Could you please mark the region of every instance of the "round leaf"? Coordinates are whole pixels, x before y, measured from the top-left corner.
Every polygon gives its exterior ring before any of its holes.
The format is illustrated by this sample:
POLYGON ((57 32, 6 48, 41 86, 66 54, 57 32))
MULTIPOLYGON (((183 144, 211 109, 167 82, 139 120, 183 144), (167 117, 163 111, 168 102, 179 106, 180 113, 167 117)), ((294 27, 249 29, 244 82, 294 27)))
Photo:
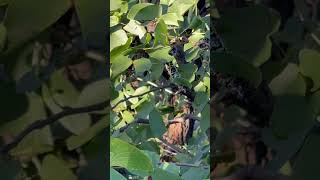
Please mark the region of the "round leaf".
POLYGON ((151 3, 140 3, 131 7, 131 8, 128 13, 127 18, 131 20, 134 20, 132 19, 139 21, 153 20, 158 17, 162 14, 162 6, 153 4, 151 3))
POLYGON ((126 142, 116 138, 111 138, 110 145, 110 162, 111 162, 110 166, 118 166, 123 167, 129 170, 137 170, 151 172, 153 168, 151 160, 147 157, 144 153, 134 146, 126 142))
POLYGON ((44 160, 43 160, 41 168, 39 173, 42 180, 56 180, 58 174, 60 180, 76 180, 77 178, 73 173, 68 167, 66 163, 62 160, 53 155, 49 154, 50 155, 45 156, 44 160))
POLYGON ((300 61, 300 67, 302 74, 312 79, 314 84, 312 90, 315 90, 319 88, 320 86, 320 72, 318 68, 319 66, 320 68, 320 53, 316 52, 317 51, 306 49, 302 49, 304 50, 301 50, 299 55, 300 61))

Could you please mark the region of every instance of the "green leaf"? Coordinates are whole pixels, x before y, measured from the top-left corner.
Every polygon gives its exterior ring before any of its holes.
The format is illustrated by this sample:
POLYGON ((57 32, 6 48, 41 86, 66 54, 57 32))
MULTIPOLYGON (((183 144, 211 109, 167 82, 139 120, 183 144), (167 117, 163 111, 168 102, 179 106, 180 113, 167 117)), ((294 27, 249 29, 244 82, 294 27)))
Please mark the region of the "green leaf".
POLYGON ((144 153, 134 146, 122 140, 115 138, 111 138, 110 145, 110 166, 118 166, 123 167, 129 170, 137 170, 151 172, 153 169, 151 160, 147 157, 144 153))
POLYGON ((209 169, 199 168, 189 168, 182 176, 183 179, 186 180, 187 180, 204 179, 209 176, 210 172, 209 169))
POLYGON ((320 72, 318 68, 316 67, 320 67, 320 60, 319 62, 320 57, 320 53, 317 52, 313 50, 308 49, 304 49, 300 51, 299 57, 300 61, 300 65, 301 73, 306 76, 312 79, 313 81, 313 86, 312 90, 316 90, 316 89, 320 88, 320 72))
POLYGON ((202 20, 201 16, 193 16, 192 20, 189 25, 188 28, 189 29, 196 29, 203 24, 203 20, 202 20))
POLYGON ((319 114, 320 112, 320 91, 318 91, 316 92, 310 96, 309 101, 312 106, 315 113, 315 114, 319 114))
MULTIPOLYGON (((36 130, 27 135, 15 148, 10 151, 11 156, 26 156, 31 157, 43 153, 48 152, 53 150, 53 140, 50 128, 48 126, 37 130, 36 130)), ((42 101, 41 97, 31 92, 28 96, 28 102, 29 104, 27 112, 14 121, 12 121, 2 127, 1 128, 1 134, 7 134, 15 136, 26 128, 35 121, 46 118, 46 113, 44 105, 42 101)))
POLYGON ((312 133, 306 138, 305 142, 297 156, 296 162, 295 162, 292 176, 293 180, 312 179, 316 179, 319 177, 319 173, 318 173, 320 169, 319 166, 320 157, 318 154, 320 150, 320 145, 319 143, 320 139, 320 135, 316 133, 312 133))
POLYGON ((187 63, 189 64, 183 64, 179 65, 178 72, 180 73, 181 77, 182 78, 189 82, 190 83, 194 81, 195 79, 195 72, 197 71, 197 67, 196 65, 192 63, 187 63))
POLYGON ((57 176, 59 176, 59 179, 62 180, 76 180, 77 178, 73 173, 68 167, 66 163, 62 160, 51 154, 50 154, 44 157, 42 164, 39 174, 42 180, 56 180, 57 176))
POLYGON ((121 46, 121 45, 125 45, 127 43, 128 39, 127 35, 125 31, 121 29, 119 29, 112 32, 111 31, 110 38, 110 52, 115 48, 121 46))
POLYGON ((138 114, 137 112, 137 117, 140 118, 144 119, 148 117, 150 113, 154 108, 155 105, 154 98, 150 97, 139 106, 138 106, 136 110, 137 110, 138 114))
POLYGON ((304 81, 304 80, 299 73, 299 69, 297 65, 289 63, 285 69, 275 78, 270 82, 269 86, 271 90, 273 95, 282 95, 286 94, 299 95, 304 96, 306 91, 306 85, 304 81))
POLYGON ((206 132, 207 129, 210 128, 210 105, 211 104, 207 103, 203 110, 201 114, 200 127, 202 131, 202 132, 206 132))
POLYGON ((118 16, 110 16, 110 27, 113 27, 119 24, 120 22, 120 20, 118 16))
POLYGON ((188 50, 187 49, 186 56, 186 61, 189 62, 193 61, 193 60, 197 59, 198 56, 199 58, 199 53, 200 49, 199 47, 195 47, 193 48, 192 48, 188 50))
MULTIPOLYGON (((60 69, 52 74, 49 83, 49 87, 43 84, 42 90, 42 94, 44 101, 50 110, 54 113, 58 113, 64 110, 60 106, 67 107, 75 107, 80 94, 80 93, 67 78, 63 76, 63 69, 60 69)), ((60 119, 59 122, 67 129, 71 132, 78 135, 90 127, 91 121, 91 117, 87 114, 74 114, 76 115, 67 116, 60 119)))
POLYGON ((70 137, 66 140, 67 147, 69 151, 71 151, 85 144, 90 141, 90 140, 104 129, 109 126, 109 120, 108 116, 106 116, 92 126, 84 132, 78 135, 74 135, 70 137))
POLYGON ((172 173, 159 168, 156 168, 152 174, 152 180, 161 180, 166 179, 170 180, 168 179, 173 180, 182 180, 182 178, 181 178, 177 175, 172 173))
POLYGON ((6 41, 7 37, 7 30, 5 26, 4 27, 3 23, 0 23, 0 52, 2 51, 5 46, 6 41))
POLYGON ((110 1, 110 11, 114 11, 120 9, 123 2, 121 1, 123 0, 112 0, 114 1, 110 1))
POLYGON ((110 174, 107 173, 109 172, 105 169, 110 167, 108 165, 106 166, 107 153, 108 149, 107 147, 110 143, 106 141, 106 136, 107 131, 104 132, 106 133, 101 133, 96 136, 87 144, 81 148, 83 153, 85 156, 86 164, 83 166, 78 168, 77 175, 78 179, 81 180, 96 179, 96 180, 100 179, 104 179, 104 180, 108 179, 110 174))
POLYGON ((161 115, 159 111, 155 109, 152 109, 154 110, 150 112, 149 120, 150 122, 150 126, 153 133, 155 137, 160 137, 160 139, 165 132, 166 132, 166 128, 161 115))
POLYGON ((83 89, 78 97, 75 107, 83 107, 92 105, 97 104, 102 102, 107 101, 110 99, 110 87, 109 89, 110 83, 108 79, 102 79, 89 84, 83 89))
POLYGON ((110 62, 114 62, 113 61, 116 57, 120 55, 129 49, 133 39, 134 38, 130 37, 125 44, 117 47, 113 49, 110 53, 110 62))
POLYGON ((167 26, 164 21, 163 19, 160 19, 156 26, 155 31, 154 47, 161 45, 163 46, 167 46, 169 44, 168 37, 168 31, 167 26))
POLYGON ((227 9, 219 20, 217 26, 217 31, 220 35, 224 42, 226 49, 231 52, 236 56, 240 57, 247 62, 257 67, 261 65, 266 62, 269 58, 271 54, 271 48, 272 44, 269 37, 279 28, 280 23, 280 19, 278 14, 268 8, 258 5, 260 6, 252 6, 244 8, 239 8, 227 9))
POLYGON ((152 20, 153 20, 158 17, 162 14, 162 6, 153 4, 151 3, 140 3, 131 7, 131 8, 128 13, 127 18, 131 20, 143 21, 152 20))
POLYGON ((134 121, 134 117, 133 117, 132 113, 131 113, 128 111, 124 111, 122 114, 123 121, 125 121, 127 123, 132 123, 130 122, 134 121))
POLYGON ((286 139, 276 137, 271 128, 264 128, 262 132, 262 135, 263 141, 267 146, 271 148, 276 152, 271 161, 267 164, 266 168, 269 170, 273 171, 277 171, 289 160, 300 150, 302 144, 303 144, 305 137, 307 133, 305 132, 300 133, 290 137, 286 139))
POLYGON ((182 16, 193 6, 198 2, 194 0, 175 0, 173 4, 168 8, 168 13, 176 13, 178 15, 182 16))
POLYGON ((140 39, 142 39, 146 33, 146 30, 144 26, 139 23, 139 22, 134 20, 130 20, 128 24, 122 28, 132 34, 139 36, 140 39))
POLYGON ((257 88, 261 81, 261 73, 259 69, 248 63, 241 58, 233 55, 234 54, 218 53, 214 53, 210 55, 213 60, 213 63, 216 70, 218 72, 231 75, 242 78, 249 81, 249 82, 257 88))
POLYGON ((110 168, 110 176, 111 180, 125 180, 127 179, 118 172, 112 168, 110 168))
POLYGON ((75 2, 74 0, 76 12, 80 22, 81 29, 81 33, 83 38, 86 43, 87 47, 93 47, 100 50, 105 50, 107 46, 107 41, 105 38, 105 33, 107 29, 105 23, 107 22, 107 18, 105 15, 105 13, 107 5, 107 1, 101 0, 96 0, 93 4, 91 1, 83 0, 76 0, 75 2))
POLYGON ((28 40, 34 37, 54 23, 69 9, 71 5, 71 1, 62 0, 52 1, 47 1, 37 0, 33 0, 31 4, 29 0, 15 0, 10 2, 7 11, 4 23, 7 28, 8 36, 8 46, 9 50, 10 50, 24 43, 28 40))
POLYGON ((141 74, 145 72, 145 71, 149 71, 151 69, 152 65, 151 61, 150 60, 145 58, 140 58, 142 59, 138 59, 134 61, 133 60, 133 65, 135 69, 135 71, 137 74, 141 74))
POLYGON ((168 172, 172 173, 176 175, 179 175, 180 173, 180 167, 173 163, 164 162, 162 163, 161 164, 160 168, 168 172))
POLYGON ((157 60, 153 59, 151 59, 152 63, 151 70, 151 81, 159 80, 163 72, 164 68, 165 65, 161 62, 157 60))
POLYGON ((165 47, 154 49, 152 49, 152 50, 148 52, 151 59, 152 58, 159 60, 159 61, 164 63, 169 62, 171 62, 174 58, 173 56, 169 55, 169 51, 171 50, 171 47, 167 46, 165 47))
POLYGON ((132 64, 132 60, 129 57, 125 56, 120 56, 118 57, 117 57, 111 65, 111 73, 112 71, 111 78, 113 79, 123 72, 127 70, 132 64))
POLYGON ((195 109, 196 112, 201 112, 208 103, 209 101, 209 97, 208 93, 204 92, 197 92, 195 96, 194 101, 192 104, 195 109))
POLYGON ((163 19, 166 25, 179 26, 179 21, 183 21, 184 20, 182 16, 179 16, 175 13, 168 13, 163 15, 162 14, 161 19, 163 19))
POLYGON ((194 91, 197 92, 206 92, 207 89, 206 88, 205 84, 201 81, 194 87, 194 91))
POLYGON ((275 38, 279 39, 279 41, 293 44, 294 43, 300 43, 303 39, 303 33, 304 29, 303 24, 298 18, 292 17, 290 18, 289 18, 285 25, 283 30, 275 35, 275 38))
POLYGON ((272 128, 277 135, 285 138, 291 135, 298 134, 303 132, 307 130, 313 126, 315 122, 315 116, 312 110, 312 106, 309 104, 304 96, 284 95, 275 97, 275 101, 274 108, 271 118, 271 122, 272 128))

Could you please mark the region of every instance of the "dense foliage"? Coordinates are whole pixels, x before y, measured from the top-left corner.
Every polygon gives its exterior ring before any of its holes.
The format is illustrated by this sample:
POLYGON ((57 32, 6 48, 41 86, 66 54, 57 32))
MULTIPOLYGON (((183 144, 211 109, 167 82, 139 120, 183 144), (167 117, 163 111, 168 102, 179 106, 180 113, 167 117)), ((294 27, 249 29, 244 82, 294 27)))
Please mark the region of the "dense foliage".
POLYGON ((54 1, 32 0, 0 0, 0 125, 1 145, 13 142, 19 143, 11 149, 2 145, 0 159, 0 174, 2 180, 23 179, 71 180, 76 179, 107 179, 106 171, 104 167, 106 163, 106 138, 103 133, 108 125, 108 112, 106 108, 100 108, 100 111, 81 113, 81 111, 73 115, 66 116, 62 115, 67 112, 71 112, 75 109, 85 107, 108 100, 106 77, 106 65, 105 50, 107 45, 105 37, 106 1, 74 1, 60 0, 54 1), (20 142, 16 139, 24 129, 28 128, 32 124, 32 131, 22 138, 20 142), (48 125, 40 129, 35 128, 44 122, 48 125), (55 118, 58 113, 63 116, 59 119, 55 118), (45 121, 51 119, 58 120, 55 122, 45 121))
POLYGON ((209 3, 200 2, 196 0, 163 0, 151 3, 141 2, 135 0, 127 1, 116 0, 111 2, 110 29, 110 52, 111 101, 111 118, 110 123, 111 149, 110 153, 111 179, 137 178, 158 180, 163 179, 182 179, 186 180, 197 179, 209 179, 209 156, 210 148, 208 135, 210 108, 209 101, 210 97, 209 48, 210 31, 209 26, 209 3), (173 161, 164 161, 160 159, 164 152, 161 147, 163 134, 167 131, 166 121, 182 115, 184 106, 189 100, 192 107, 192 114, 198 118, 193 132, 193 136, 187 145, 173 145, 181 151, 175 155, 173 161), (137 122, 142 119, 147 120, 147 124, 137 122), (176 96, 173 103, 171 96, 176 96))
POLYGON ((241 168, 251 166, 255 167, 260 166, 265 170, 249 171, 253 174, 245 175, 257 178, 257 172, 260 172, 260 179, 268 179, 277 177, 286 179, 284 175, 290 176, 294 179, 319 179, 317 162, 319 162, 319 125, 318 118, 320 105, 319 100, 320 35, 319 30, 319 1, 306 1, 302 0, 290 1, 217 1, 211 17, 212 23, 213 37, 218 37, 221 41, 222 48, 211 51, 211 58, 213 63, 212 70, 216 73, 212 78, 214 94, 212 109, 212 116, 211 123, 213 127, 213 135, 211 141, 214 165, 212 176, 217 178, 230 175, 242 177, 241 168), (279 171, 281 175, 276 175, 279 171))

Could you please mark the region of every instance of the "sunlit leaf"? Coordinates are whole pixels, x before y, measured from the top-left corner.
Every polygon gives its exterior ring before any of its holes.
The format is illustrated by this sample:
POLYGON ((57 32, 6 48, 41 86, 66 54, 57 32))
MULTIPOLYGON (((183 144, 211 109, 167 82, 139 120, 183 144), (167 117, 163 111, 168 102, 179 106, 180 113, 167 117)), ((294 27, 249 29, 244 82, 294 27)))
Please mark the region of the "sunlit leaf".
POLYGON ((142 152, 134 146, 122 140, 115 138, 111 138, 110 145, 110 166, 118 166, 123 167, 130 170, 139 170, 149 172, 151 172, 153 168, 152 165, 151 160, 142 152))

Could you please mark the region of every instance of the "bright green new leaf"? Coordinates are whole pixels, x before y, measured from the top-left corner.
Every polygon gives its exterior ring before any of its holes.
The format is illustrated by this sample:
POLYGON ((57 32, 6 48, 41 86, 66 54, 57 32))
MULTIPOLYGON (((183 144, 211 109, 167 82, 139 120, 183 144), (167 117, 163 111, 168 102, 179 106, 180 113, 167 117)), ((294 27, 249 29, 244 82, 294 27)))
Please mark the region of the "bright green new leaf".
POLYGON ((196 1, 194 0, 175 0, 173 4, 168 8, 168 13, 176 13, 178 15, 183 16, 190 8, 196 4, 196 1))
POLYGON ((146 33, 146 30, 144 26, 139 23, 139 22, 134 20, 130 20, 128 24, 122 28, 132 34, 139 36, 140 39, 142 39, 146 33))
POLYGON ((120 9, 123 2, 121 1, 123 0, 114 0, 110 1, 110 11, 114 11, 120 9))

